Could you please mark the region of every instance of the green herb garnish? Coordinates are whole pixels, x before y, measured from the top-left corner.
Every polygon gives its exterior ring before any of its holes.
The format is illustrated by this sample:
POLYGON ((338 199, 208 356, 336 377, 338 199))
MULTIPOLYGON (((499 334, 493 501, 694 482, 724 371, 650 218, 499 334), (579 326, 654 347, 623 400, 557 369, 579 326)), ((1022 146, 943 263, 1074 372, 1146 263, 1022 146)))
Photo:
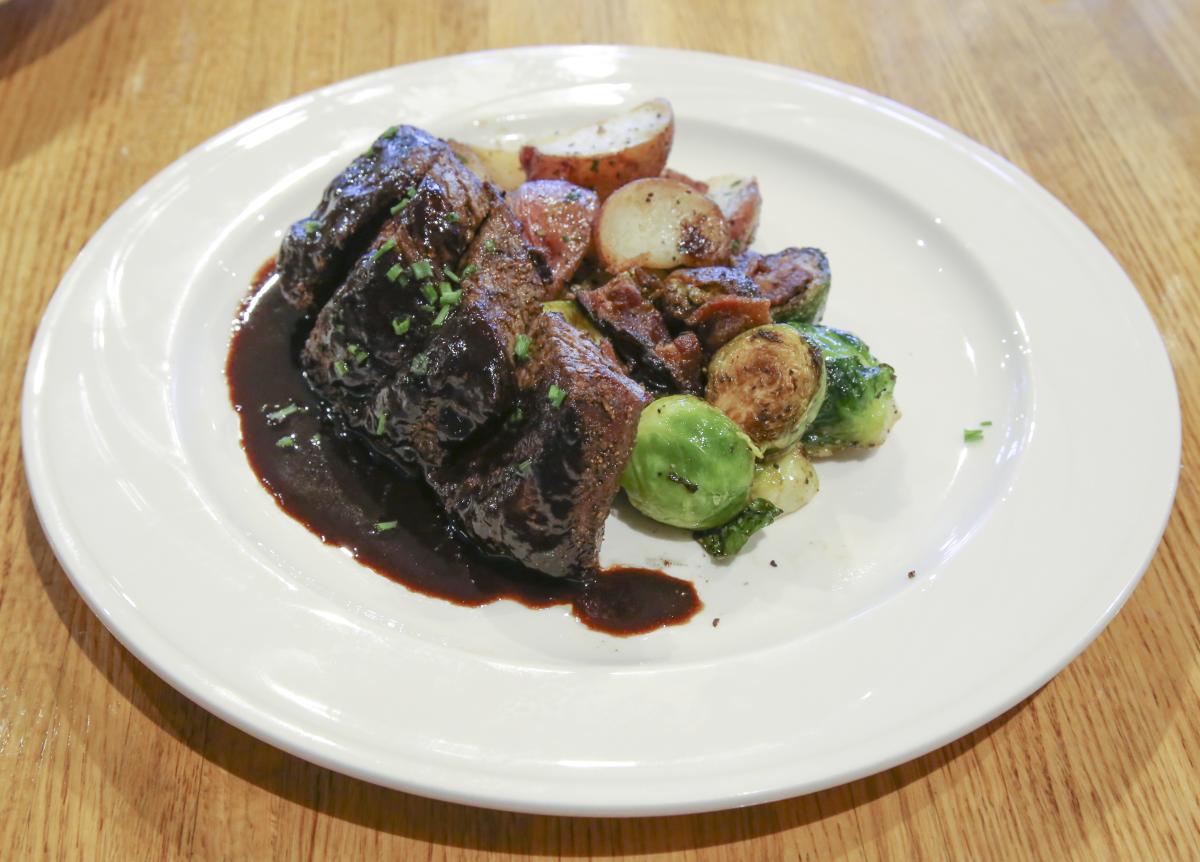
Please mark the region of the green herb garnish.
POLYGON ((461 276, 462 280, 468 278, 474 274, 478 269, 475 264, 468 264, 463 270, 461 276))
POLYGON ((980 421, 980 425, 984 427, 989 427, 993 425, 993 422, 990 420, 985 420, 981 422, 980 421))
POLYGON ((353 358, 358 366, 363 364, 369 359, 369 353, 359 345, 355 343, 350 343, 346 345, 346 350, 353 358))
POLYGON ((310 219, 303 222, 302 224, 302 228, 306 236, 313 236, 320 227, 320 222, 315 220, 310 219))
POLYGON ((295 436, 293 435, 287 435, 280 438, 276 441, 276 446, 283 449, 292 448, 296 445, 295 436))
POLYGON ((522 361, 528 358, 532 339, 527 335, 522 333, 517 336, 514 349, 514 355, 516 359, 522 361))
POLYGON ((342 360, 337 360, 334 364, 334 369, 336 374, 339 378, 345 376, 348 372, 348 364, 342 360))
POLYGON ((552 383, 548 391, 547 397, 551 404, 556 408, 561 406, 567 394, 566 391, 552 383))
POLYGON ((411 373, 418 375, 422 375, 426 373, 430 361, 428 355, 423 352, 413 358, 410 368, 411 373))
POLYGON ((398 131, 398 127, 393 125, 384 131, 380 137, 386 140, 391 139, 395 137, 398 131))
POLYGON ((496 244, 494 240, 489 238, 484 242, 483 246, 483 250, 488 253, 492 253, 496 252, 497 248, 496 244))
POLYGON ((394 520, 390 521, 378 522, 373 525, 374 532, 379 533, 391 530, 398 526, 398 521, 394 520))
POLYGON ((431 304, 436 303, 438 299, 438 291, 428 282, 423 282, 421 285, 421 290, 427 301, 431 304))
POLYGON ((266 414, 266 419, 272 424, 281 422, 289 416, 301 409, 293 403, 290 403, 285 406, 272 412, 266 414))
POLYGON ((404 268, 400 263, 395 264, 387 271, 386 276, 390 282, 396 282, 404 272, 404 268))
POLYGON ((439 311, 431 323, 431 327, 439 327, 443 325, 450 312, 450 306, 444 305, 439 311))
POLYGON ((407 316, 402 319, 400 318, 393 318, 391 322, 394 333, 398 336, 402 336, 409 331, 411 324, 411 316, 407 316))
POLYGON ((380 436, 384 433, 388 412, 386 411, 381 411, 378 416, 374 432, 376 436, 380 436))
POLYGON ((983 433, 982 429, 964 429, 963 436, 965 442, 976 442, 983 439, 983 433))
POLYGON ((461 220, 459 214, 455 212, 451 212, 446 215, 446 220, 451 223, 457 223, 461 220))
POLYGON ((433 268, 431 262, 426 260, 415 261, 411 266, 411 271, 414 278, 421 279, 427 279, 432 277, 433 273, 433 268))
POLYGON ((373 262, 379 259, 382 255, 395 249, 396 247, 396 243, 395 239, 390 239, 386 241, 373 252, 371 260, 373 262))

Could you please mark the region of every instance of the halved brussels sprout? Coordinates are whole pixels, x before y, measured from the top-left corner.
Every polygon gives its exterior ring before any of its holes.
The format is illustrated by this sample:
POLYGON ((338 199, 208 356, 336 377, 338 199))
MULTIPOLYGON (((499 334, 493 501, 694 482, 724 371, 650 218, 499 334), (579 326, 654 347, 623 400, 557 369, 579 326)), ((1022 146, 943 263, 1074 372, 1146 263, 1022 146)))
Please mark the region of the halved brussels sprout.
POLYGON ((722 524, 740 512, 747 502, 754 473, 755 453, 750 443, 731 419, 699 398, 684 394, 657 399, 644 409, 639 420, 634 448, 620 482, 635 508, 652 519, 674 526, 690 529, 706 529, 722 524))
POLYGON ((788 449, 768 455, 756 465, 751 491, 751 497, 766 500, 778 507, 783 514, 789 514, 803 507, 816 495, 819 489, 819 478, 813 465, 807 458, 801 445, 794 445, 788 449))
POLYGON ((877 360, 863 341, 849 332, 813 324, 789 323, 793 327, 816 345, 822 354, 828 377, 826 397, 816 417, 803 436, 803 443, 810 455, 827 455, 844 448, 863 448, 881 445, 899 416, 894 400, 895 372, 892 367, 877 360))
POLYGON ((826 374, 820 351, 792 327, 785 324, 769 324, 746 331, 719 349, 709 364, 706 400, 728 416, 764 451, 785 449, 799 439, 820 410, 826 387, 826 374))

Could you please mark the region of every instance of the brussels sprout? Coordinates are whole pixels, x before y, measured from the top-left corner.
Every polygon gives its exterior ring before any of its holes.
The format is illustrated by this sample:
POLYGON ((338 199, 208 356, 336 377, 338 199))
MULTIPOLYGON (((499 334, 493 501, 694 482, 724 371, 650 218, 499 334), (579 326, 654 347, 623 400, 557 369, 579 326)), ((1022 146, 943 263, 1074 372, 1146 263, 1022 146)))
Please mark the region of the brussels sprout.
POLYGON ((807 458, 801 445, 794 445, 786 450, 768 455, 756 465, 751 491, 752 497, 766 500, 778 507, 783 514, 789 514, 803 507, 815 496, 819 489, 819 478, 813 465, 807 458))
POLYGON ((813 324, 791 323, 793 327, 813 342, 822 353, 828 377, 826 397, 816 417, 801 439, 810 455, 827 455, 840 449, 857 447, 862 448, 881 445, 900 414, 894 403, 895 371, 891 366, 877 361, 863 341, 849 332, 813 324))
POLYGON ((709 364, 706 399, 727 415, 764 451, 784 449, 796 442, 819 413, 826 387, 826 373, 820 351, 788 324, 772 324, 757 327, 741 334, 717 351, 709 364))
POLYGON ((562 315, 568 324, 582 333, 590 340, 601 345, 607 341, 574 300, 555 300, 542 303, 543 312, 553 312, 562 315))
POLYGON ((674 526, 692 529, 707 529, 724 523, 737 514, 747 502, 754 473, 755 450, 733 421, 696 396, 676 395, 658 399, 644 409, 639 420, 633 452, 620 481, 634 507, 650 518, 674 526))
POLYGON ((732 519, 724 525, 708 530, 695 533, 695 538, 708 554, 716 558, 728 557, 736 554, 744 547, 751 535, 771 524, 783 513, 781 509, 766 499, 755 498, 732 519))

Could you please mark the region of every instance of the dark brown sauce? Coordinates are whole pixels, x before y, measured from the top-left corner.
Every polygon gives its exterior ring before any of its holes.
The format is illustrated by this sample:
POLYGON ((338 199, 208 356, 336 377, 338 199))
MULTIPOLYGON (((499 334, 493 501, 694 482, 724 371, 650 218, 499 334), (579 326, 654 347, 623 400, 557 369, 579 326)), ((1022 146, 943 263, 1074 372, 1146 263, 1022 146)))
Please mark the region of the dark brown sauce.
POLYGON ((688 621, 702 606, 692 584, 651 569, 611 568, 590 579, 572 580, 553 578, 478 551, 437 505, 424 482, 379 457, 354 435, 341 430, 306 384, 297 357, 312 321, 284 302, 271 260, 262 267, 238 316, 226 368, 233 406, 240 416, 243 447, 254 472, 283 509, 326 543, 348 549, 359 562, 415 591, 466 606, 479 606, 505 597, 535 609, 569 603, 575 616, 592 629, 616 635, 633 635, 688 621), (288 415, 272 420, 267 414, 288 410, 288 415))

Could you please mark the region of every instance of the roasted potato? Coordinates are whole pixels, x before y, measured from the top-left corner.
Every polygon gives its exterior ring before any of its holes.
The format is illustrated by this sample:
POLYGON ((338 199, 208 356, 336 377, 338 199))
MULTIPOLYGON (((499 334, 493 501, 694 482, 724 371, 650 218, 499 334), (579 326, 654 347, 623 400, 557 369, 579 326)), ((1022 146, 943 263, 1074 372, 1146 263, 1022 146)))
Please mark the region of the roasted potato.
POLYGON ((748 248, 754 239, 760 216, 762 200, 756 178, 733 175, 724 175, 706 180, 707 196, 715 202, 728 222, 734 252, 748 248))
POLYGON ((611 195, 601 207, 595 230, 595 246, 598 259, 608 272, 617 273, 636 266, 659 269, 713 265, 729 261, 730 241, 728 224, 713 201, 678 180, 655 177, 627 183, 611 195))
POLYGON ((561 180, 535 180, 524 183, 506 196, 507 205, 522 224, 525 239, 542 257, 552 278, 542 299, 554 299, 560 295, 566 282, 573 276, 590 247, 594 223, 599 206, 598 198, 595 192, 561 180))
POLYGON ((785 324, 769 324, 744 332, 716 352, 709 365, 706 400, 729 416, 763 452, 784 449, 798 441, 815 418, 825 398, 827 375, 821 352, 792 327, 785 324))
POLYGON ((450 139, 446 141, 451 149, 467 167, 483 180, 491 182, 505 191, 512 191, 521 185, 526 179, 525 172, 521 165, 519 151, 515 149, 495 148, 484 147, 450 139))
POLYGON ((672 144, 674 132, 674 118, 670 103, 662 98, 638 106, 624 114, 558 135, 532 142, 520 150, 520 162, 528 179, 562 179, 596 191, 604 199, 625 183, 641 178, 658 176, 665 166, 672 144))

